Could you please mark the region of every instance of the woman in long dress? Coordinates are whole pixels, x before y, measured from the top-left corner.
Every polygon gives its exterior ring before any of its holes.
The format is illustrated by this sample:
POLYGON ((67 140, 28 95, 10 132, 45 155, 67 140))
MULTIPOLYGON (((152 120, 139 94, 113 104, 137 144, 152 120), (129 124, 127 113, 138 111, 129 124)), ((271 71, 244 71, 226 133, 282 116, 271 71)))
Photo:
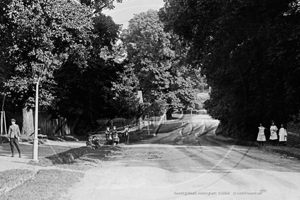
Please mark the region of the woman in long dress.
POLYGON ((264 134, 265 127, 261 126, 263 125, 261 123, 259 127, 258 126, 259 132, 258 133, 257 140, 259 144, 259 145, 264 146, 264 142, 266 141, 265 132, 264 134))
POLYGON ((278 129, 276 125, 275 125, 273 121, 272 124, 270 128, 270 140, 272 141, 273 145, 274 147, 276 143, 276 142, 278 139, 277 133, 278 129))
POLYGON ((287 132, 282 123, 280 130, 279 131, 279 145, 285 145, 285 143, 287 140, 287 132))

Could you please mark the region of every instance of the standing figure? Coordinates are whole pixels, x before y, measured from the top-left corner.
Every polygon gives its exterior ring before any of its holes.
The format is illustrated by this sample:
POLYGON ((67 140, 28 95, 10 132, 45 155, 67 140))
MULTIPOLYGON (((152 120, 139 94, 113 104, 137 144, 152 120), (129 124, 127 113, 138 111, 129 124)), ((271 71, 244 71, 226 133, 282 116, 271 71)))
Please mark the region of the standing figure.
POLYGON ((11 150, 12 154, 12 157, 14 157, 14 146, 15 146, 19 154, 20 159, 21 157, 21 153, 18 140, 19 140, 19 139, 21 135, 20 136, 20 131, 19 127, 16 123, 16 120, 15 119, 11 119, 11 121, 12 125, 10 125, 8 135, 10 143, 11 150))
POLYGON ((259 127, 258 126, 259 132, 258 133, 257 140, 259 144, 259 145, 264 146, 264 142, 266 141, 265 132, 264 134, 265 127, 261 126, 263 125, 261 123, 259 127))
POLYGON ((274 123, 273 121, 272 124, 270 128, 270 139, 272 142, 274 147, 276 144, 276 142, 278 138, 277 133, 278 128, 277 127, 274 123))
POLYGON ((129 130, 130 126, 128 125, 126 126, 125 127, 125 128, 123 132, 124 141, 127 145, 129 142, 129 132, 130 128, 129 130))
POLYGON ((282 123, 281 126, 281 127, 279 131, 279 145, 285 145, 285 144, 287 140, 287 132, 282 123))
POLYGON ((112 138, 112 134, 109 127, 108 126, 105 132, 106 139, 106 143, 108 144, 111 144, 112 138))
POLYGON ((112 136, 113 143, 114 147, 116 145, 118 145, 119 141, 118 133, 115 126, 113 126, 113 130, 112 133, 113 131, 112 136))

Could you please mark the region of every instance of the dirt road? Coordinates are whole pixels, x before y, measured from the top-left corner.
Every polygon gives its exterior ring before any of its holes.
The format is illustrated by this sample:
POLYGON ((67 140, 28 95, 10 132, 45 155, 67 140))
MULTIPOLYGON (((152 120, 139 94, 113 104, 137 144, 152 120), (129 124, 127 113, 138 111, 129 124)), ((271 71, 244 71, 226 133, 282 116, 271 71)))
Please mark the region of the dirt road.
POLYGON ((300 199, 300 173, 299 161, 281 157, 253 146, 241 146, 217 140, 212 137, 213 132, 211 127, 216 127, 217 122, 202 116, 194 116, 193 118, 170 122, 175 124, 182 123, 179 127, 169 132, 158 134, 155 138, 130 145, 124 145, 119 153, 112 156, 100 166, 86 172, 85 176, 82 181, 69 191, 62 199, 78 200, 87 199, 92 200, 101 199, 108 200, 112 199, 133 200, 191 199, 274 199, 300 199), (187 143, 193 140, 197 142, 187 143))

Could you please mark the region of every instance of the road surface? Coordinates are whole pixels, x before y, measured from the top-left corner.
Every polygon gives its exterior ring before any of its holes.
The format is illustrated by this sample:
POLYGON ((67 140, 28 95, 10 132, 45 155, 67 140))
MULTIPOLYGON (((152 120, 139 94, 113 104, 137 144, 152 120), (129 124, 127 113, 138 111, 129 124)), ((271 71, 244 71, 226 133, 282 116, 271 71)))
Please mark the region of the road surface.
MULTIPOLYGON (((213 131, 206 132, 207 127, 216 127, 216 121, 197 115, 189 119, 181 119, 182 126, 170 132, 159 134, 154 138, 136 144, 124 145, 119 153, 112 156, 100 166, 86 172, 85 176, 82 181, 70 190, 62 199, 78 200, 87 199, 91 200, 102 199, 142 200, 213 199, 234 199, 264 200, 268 199, 277 200, 286 199, 293 200, 300 199, 300 172, 299 161, 286 158, 277 154, 273 154, 255 146, 242 146, 215 139, 212 135, 213 131), (187 143, 193 139, 197 142, 187 143)), ((169 123, 178 124, 178 120, 169 123)))

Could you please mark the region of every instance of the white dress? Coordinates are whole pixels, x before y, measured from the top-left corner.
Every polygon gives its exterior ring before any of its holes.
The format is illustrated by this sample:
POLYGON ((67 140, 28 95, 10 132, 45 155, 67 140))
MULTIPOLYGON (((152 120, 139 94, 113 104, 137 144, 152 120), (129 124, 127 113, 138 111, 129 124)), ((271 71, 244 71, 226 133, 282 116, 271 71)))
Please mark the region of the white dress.
POLYGON ((258 127, 259 130, 257 138, 257 142, 258 141, 262 142, 267 140, 266 139, 264 132, 265 128, 263 127, 258 127))
POLYGON ((280 128, 279 133, 279 142, 286 142, 287 140, 287 132, 285 128, 280 128))
POLYGON ((278 139, 277 132, 278 128, 274 125, 273 124, 270 128, 270 134, 271 132, 270 136, 270 140, 277 140, 278 139))

